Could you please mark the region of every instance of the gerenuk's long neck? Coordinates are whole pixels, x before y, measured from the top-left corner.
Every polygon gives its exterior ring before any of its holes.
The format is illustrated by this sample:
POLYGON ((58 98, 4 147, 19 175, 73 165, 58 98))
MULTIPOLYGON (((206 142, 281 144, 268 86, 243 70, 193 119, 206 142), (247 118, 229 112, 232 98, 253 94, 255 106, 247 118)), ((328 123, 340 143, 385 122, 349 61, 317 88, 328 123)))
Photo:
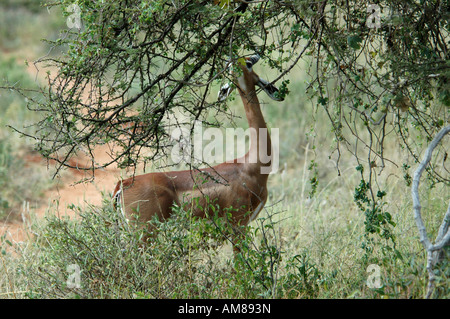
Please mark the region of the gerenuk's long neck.
POLYGON ((245 91, 239 89, 239 92, 244 105, 244 107, 250 130, 250 147, 248 152, 244 157, 245 159, 245 163, 255 164, 256 167, 269 166, 271 162, 267 163, 267 156, 271 156, 272 151, 271 146, 271 139, 261 110, 259 101, 256 94, 255 85, 247 86, 245 91))

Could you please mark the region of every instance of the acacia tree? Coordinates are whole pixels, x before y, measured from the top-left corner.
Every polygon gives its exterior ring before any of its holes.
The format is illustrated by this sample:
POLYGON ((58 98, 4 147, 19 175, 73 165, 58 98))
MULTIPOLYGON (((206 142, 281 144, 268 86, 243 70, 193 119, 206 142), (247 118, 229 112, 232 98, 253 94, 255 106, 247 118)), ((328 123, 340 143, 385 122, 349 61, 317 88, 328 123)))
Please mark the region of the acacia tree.
MULTIPOLYGON (((348 146, 352 144, 342 132, 345 125, 370 152, 366 165, 373 167, 378 159, 384 165, 383 143, 388 125, 400 135, 405 146, 417 160, 415 141, 409 140, 411 123, 430 140, 434 134, 447 120, 447 108, 450 103, 448 51, 449 31, 448 1, 376 1, 375 5, 359 1, 221 1, 166 0, 150 1, 58 1, 47 6, 61 6, 72 28, 64 30, 60 39, 53 42, 54 48, 63 48, 63 55, 45 57, 36 61, 52 68, 43 100, 30 102, 30 108, 43 114, 43 120, 36 124, 37 149, 46 157, 56 160, 61 166, 70 166, 68 159, 80 150, 90 155, 95 144, 111 143, 116 145, 114 156, 110 163, 93 163, 88 169, 105 167, 115 162, 124 167, 135 166, 140 161, 150 161, 162 155, 169 140, 168 131, 170 126, 184 124, 162 120, 176 110, 185 113, 190 120, 204 120, 207 112, 227 112, 220 103, 208 100, 212 87, 227 77, 226 62, 255 51, 263 57, 269 66, 280 71, 274 83, 287 75, 302 58, 309 57, 311 78, 308 91, 327 112, 336 138, 337 151, 348 146), (363 123, 370 136, 369 140, 362 140, 356 126, 357 121, 363 123), (141 156, 143 147, 153 150, 152 155, 141 156)), ((282 83, 282 95, 288 92, 287 81, 282 83)), ((435 172, 435 177, 449 181, 435 172)))
MULTIPOLYGON (((390 215, 383 210, 384 191, 376 186, 374 176, 381 173, 389 160, 384 151, 385 138, 390 134, 397 135, 402 145, 417 162, 424 147, 447 122, 450 102, 449 71, 449 1, 391 0, 367 2, 355 0, 337 1, 275 0, 231 1, 157 0, 83 1, 61 0, 46 5, 61 7, 71 27, 63 32, 58 40, 52 42, 54 48, 62 48, 62 54, 48 56, 36 61, 50 67, 47 87, 42 89, 43 99, 30 99, 30 109, 42 113, 42 120, 35 125, 36 148, 47 158, 55 160, 60 167, 72 167, 69 159, 80 151, 92 157, 92 166, 77 169, 95 170, 116 163, 121 167, 131 167, 166 156, 167 146, 171 144, 169 132, 173 127, 192 124, 196 120, 206 121, 206 114, 228 112, 225 102, 208 99, 213 89, 228 79, 227 63, 247 54, 258 53, 279 75, 273 82, 281 81, 303 58, 309 61, 309 78, 308 95, 327 113, 334 138, 338 172, 341 151, 348 151, 354 154, 359 163, 357 168, 361 173, 361 183, 355 190, 355 201, 366 215, 366 233, 393 239, 389 226, 394 225, 390 215), (98 164, 93 156, 94 146, 105 143, 111 146, 111 161, 98 164)), ((442 143, 440 162, 427 165, 427 171, 434 181, 449 183, 445 168, 447 150, 442 143)), ((288 80, 278 83, 283 95, 289 92, 288 80)), ((411 183, 408 167, 404 165, 406 181, 411 183)))

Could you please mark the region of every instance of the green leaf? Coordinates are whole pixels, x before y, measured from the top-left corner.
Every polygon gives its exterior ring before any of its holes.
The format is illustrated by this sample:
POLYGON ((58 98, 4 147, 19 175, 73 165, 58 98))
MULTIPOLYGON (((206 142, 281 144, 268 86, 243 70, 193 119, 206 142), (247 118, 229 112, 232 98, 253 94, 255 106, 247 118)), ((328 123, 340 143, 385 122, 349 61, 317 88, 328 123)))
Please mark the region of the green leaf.
POLYGON ((378 191, 377 193, 377 197, 381 199, 382 198, 386 195, 386 192, 384 191, 378 191))
POLYGON ((354 35, 352 36, 348 36, 347 41, 350 47, 356 50, 359 50, 361 48, 360 43, 361 43, 363 39, 359 36, 358 35, 354 35))
POLYGON ((328 103, 328 97, 319 97, 318 100, 319 103, 324 106, 328 103))

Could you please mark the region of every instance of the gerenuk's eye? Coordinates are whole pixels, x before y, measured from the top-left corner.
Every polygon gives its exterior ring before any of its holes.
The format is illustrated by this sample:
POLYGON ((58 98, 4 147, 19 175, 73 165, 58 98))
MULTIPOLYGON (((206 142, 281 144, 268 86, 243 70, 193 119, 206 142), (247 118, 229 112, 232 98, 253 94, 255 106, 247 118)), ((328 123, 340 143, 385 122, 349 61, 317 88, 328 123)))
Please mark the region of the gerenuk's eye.
POLYGON ((250 62, 246 62, 246 65, 248 69, 251 69, 252 67, 252 63, 250 62))

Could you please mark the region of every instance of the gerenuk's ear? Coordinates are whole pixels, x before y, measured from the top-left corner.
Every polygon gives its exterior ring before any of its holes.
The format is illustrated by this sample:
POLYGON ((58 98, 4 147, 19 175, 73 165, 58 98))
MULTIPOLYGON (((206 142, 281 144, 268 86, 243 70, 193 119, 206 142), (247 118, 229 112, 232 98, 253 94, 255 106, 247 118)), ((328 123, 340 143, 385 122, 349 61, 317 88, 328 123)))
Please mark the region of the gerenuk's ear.
POLYGON ((229 83, 227 83, 221 87, 218 94, 218 101, 221 102, 225 100, 230 94, 232 90, 232 88, 229 83))
POLYGON ((252 66, 254 65, 260 60, 260 56, 257 54, 255 54, 251 56, 246 59, 247 61, 247 63, 251 63, 251 67, 250 68, 254 67, 252 66))
POLYGON ((263 89, 268 95, 270 97, 274 100, 277 101, 282 101, 285 99, 280 97, 279 97, 278 93, 279 91, 277 87, 265 80, 261 78, 258 79, 257 85, 263 89))

